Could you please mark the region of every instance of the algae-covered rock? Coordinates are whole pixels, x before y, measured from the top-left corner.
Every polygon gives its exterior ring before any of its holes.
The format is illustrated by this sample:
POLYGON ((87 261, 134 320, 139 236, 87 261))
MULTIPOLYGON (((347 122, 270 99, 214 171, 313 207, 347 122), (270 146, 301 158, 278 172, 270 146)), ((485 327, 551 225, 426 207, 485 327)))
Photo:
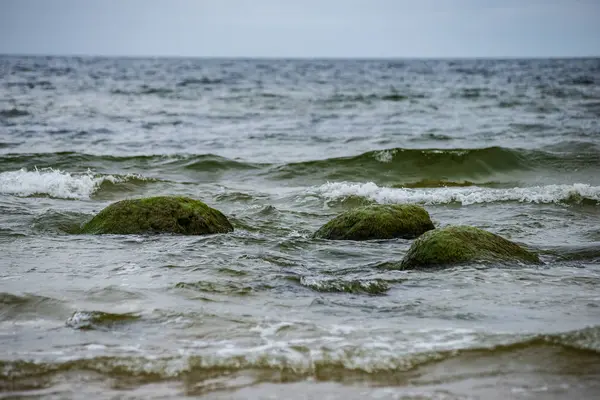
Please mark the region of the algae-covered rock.
POLYGON ((233 228, 227 218, 219 211, 208 206, 200 201, 184 197, 176 197, 162 196, 141 199, 123 200, 109 205, 83 226, 82 233, 93 234, 131 234, 154 233, 171 233, 189 235, 199 235, 232 232, 233 228))
POLYGON ((319 238, 335 240, 360 240, 402 238, 414 238, 434 228, 427 211, 422 207, 415 205, 369 205, 371 206, 359 207, 342 213, 324 225, 314 234, 314 238, 319 238))
POLYGON ((517 244, 485 230, 467 226, 452 226, 431 231, 426 233, 414 241, 400 265, 400 269, 410 269, 431 267, 476 261, 507 262, 540 263, 537 255, 523 248, 517 244))

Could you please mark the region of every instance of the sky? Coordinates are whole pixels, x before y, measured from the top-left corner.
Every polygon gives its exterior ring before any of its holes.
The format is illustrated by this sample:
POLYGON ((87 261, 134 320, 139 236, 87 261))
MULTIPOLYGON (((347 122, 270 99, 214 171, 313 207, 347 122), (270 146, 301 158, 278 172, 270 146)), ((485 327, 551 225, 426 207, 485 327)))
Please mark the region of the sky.
POLYGON ((0 53, 7 54, 229 57, 377 58, 518 57, 567 57, 600 56, 600 0, 0 0, 0 53))

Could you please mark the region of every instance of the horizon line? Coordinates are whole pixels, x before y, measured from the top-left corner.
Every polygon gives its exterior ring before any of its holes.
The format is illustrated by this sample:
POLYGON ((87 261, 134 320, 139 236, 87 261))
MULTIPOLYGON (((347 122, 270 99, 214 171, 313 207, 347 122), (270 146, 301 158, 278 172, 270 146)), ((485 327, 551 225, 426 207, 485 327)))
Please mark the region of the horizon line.
POLYGON ((112 54, 58 53, 42 53, 28 52, 22 53, 0 52, 1 57, 54 57, 107 58, 144 59, 197 59, 230 60, 363 60, 368 61, 413 60, 522 60, 548 60, 552 59, 557 60, 564 59, 595 59, 600 58, 600 54, 594 55, 569 56, 565 55, 529 56, 259 56, 209 56, 187 55, 134 55, 112 54))

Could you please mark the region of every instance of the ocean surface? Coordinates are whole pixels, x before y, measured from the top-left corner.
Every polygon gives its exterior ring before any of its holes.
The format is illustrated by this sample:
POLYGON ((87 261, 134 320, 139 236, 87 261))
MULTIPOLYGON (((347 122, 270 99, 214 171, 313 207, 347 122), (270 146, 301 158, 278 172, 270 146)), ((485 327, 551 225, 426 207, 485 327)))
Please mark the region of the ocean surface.
POLYGON ((82 58, 0 56, 0 398, 160 399, 193 396, 216 399, 597 399, 600 393, 600 59, 504 60, 261 60, 82 58), (311 234, 332 217, 353 207, 377 203, 415 203, 425 206, 437 227, 466 224, 492 231, 541 253, 543 266, 472 264, 432 271, 398 271, 391 267, 405 255, 411 240, 335 241, 311 239, 311 234), (236 231, 212 236, 77 235, 76 228, 113 201, 155 195, 184 195, 199 199, 227 214, 236 231))

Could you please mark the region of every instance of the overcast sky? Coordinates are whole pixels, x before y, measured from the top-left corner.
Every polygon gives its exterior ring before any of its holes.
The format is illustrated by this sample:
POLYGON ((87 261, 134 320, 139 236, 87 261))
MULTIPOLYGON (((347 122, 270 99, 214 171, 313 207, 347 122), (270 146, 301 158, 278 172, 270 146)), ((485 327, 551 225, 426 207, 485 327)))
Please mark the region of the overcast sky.
POLYGON ((532 57, 557 56, 600 56, 600 0, 0 0, 0 53, 37 54, 126 55, 229 57, 532 57))

